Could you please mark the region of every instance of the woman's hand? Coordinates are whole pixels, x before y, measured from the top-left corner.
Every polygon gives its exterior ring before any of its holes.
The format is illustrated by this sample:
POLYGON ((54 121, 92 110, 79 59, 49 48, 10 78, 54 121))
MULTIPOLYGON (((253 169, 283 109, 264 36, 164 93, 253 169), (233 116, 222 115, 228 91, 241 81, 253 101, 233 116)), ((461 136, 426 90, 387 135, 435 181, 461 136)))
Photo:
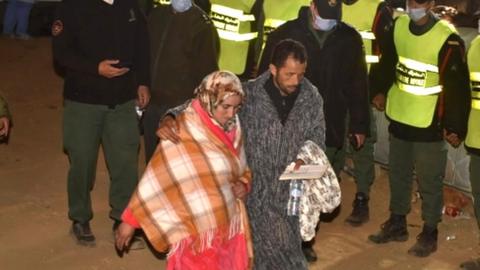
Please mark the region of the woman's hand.
POLYGON ((135 229, 134 227, 124 222, 122 222, 119 226, 115 232, 115 245, 118 250, 121 251, 125 248, 128 248, 130 241, 134 235, 135 229))
POLYGON ((233 192, 235 197, 240 199, 243 200, 244 200, 247 194, 247 190, 246 186, 243 182, 239 181, 238 181, 233 184, 232 189, 233 192))

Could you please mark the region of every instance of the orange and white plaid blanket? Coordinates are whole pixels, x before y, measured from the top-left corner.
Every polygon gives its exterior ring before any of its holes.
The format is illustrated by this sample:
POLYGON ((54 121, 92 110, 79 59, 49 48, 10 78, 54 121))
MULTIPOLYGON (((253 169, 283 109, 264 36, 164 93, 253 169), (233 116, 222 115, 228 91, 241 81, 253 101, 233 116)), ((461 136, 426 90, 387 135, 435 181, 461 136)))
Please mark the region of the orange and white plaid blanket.
MULTIPOLYGON (((170 247, 172 253, 183 244, 193 242, 193 247, 197 252, 201 252, 212 246, 213 237, 218 240, 219 235, 225 240, 229 240, 239 233, 243 233, 250 239, 247 216, 244 210, 243 202, 235 198, 230 185, 236 181, 241 181, 248 184, 251 178, 243 149, 240 126, 237 127, 235 142, 227 141, 204 122, 191 105, 178 118, 180 143, 174 144, 169 141, 161 141, 140 182, 128 206, 142 227, 153 246, 160 251, 164 251, 170 247)), ((252 254, 251 245, 246 245, 250 247, 248 253, 252 254)))

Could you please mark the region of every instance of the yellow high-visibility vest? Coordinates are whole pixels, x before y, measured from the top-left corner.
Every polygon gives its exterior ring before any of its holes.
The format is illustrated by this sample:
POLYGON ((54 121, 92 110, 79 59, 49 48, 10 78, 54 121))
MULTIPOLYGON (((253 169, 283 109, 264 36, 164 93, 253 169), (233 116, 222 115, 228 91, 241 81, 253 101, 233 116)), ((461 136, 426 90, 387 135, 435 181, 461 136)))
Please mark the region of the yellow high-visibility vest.
POLYGON ((280 26, 290 20, 294 20, 298 17, 299 11, 302 6, 309 6, 311 1, 312 0, 264 0, 263 5, 263 10, 265 19, 263 27, 263 42, 261 45, 261 50, 259 55, 259 59, 263 58, 262 57, 263 51, 268 35, 280 26))
POLYGON ((384 0, 360 0, 355 3, 351 5, 342 4, 342 20, 347 23, 353 26, 361 34, 365 48, 366 57, 366 61, 368 64, 375 63, 379 62, 379 56, 372 53, 372 43, 375 39, 375 35, 372 31, 373 21, 375 17, 378 5, 384 0))
POLYGON ((171 4, 171 0, 153 0, 153 3, 154 7, 160 5, 169 5, 171 4))
POLYGON ((228 70, 239 75, 244 73, 246 65, 250 41, 256 38, 258 33, 252 30, 252 22, 257 19, 250 12, 256 0, 211 0, 211 11, 210 16, 218 32, 220 39, 220 48, 219 65, 220 69, 228 70))
POLYGON ((442 90, 439 79, 438 58, 439 52, 449 36, 457 31, 452 25, 443 20, 437 22, 433 28, 426 33, 420 36, 412 34, 409 29, 410 18, 406 15, 402 15, 396 20, 394 32, 394 41, 398 56, 398 61, 396 67, 396 78, 395 82, 391 87, 388 93, 386 108, 386 114, 392 119, 398 122, 415 127, 421 128, 425 128, 431 125, 433 118, 439 94, 442 90))
POLYGON ((267 35, 273 31, 281 25, 290 20, 296 19, 298 17, 299 9, 303 6, 309 6, 311 1, 312 0, 265 0, 263 4, 263 10, 265 15, 264 30, 264 34, 267 35))
POLYGON ((471 95, 472 102, 471 103, 471 109, 468 122, 468 130, 467 135, 465 140, 465 144, 469 147, 473 148, 480 149, 480 36, 477 36, 472 42, 467 55, 469 70, 470 68, 471 95))

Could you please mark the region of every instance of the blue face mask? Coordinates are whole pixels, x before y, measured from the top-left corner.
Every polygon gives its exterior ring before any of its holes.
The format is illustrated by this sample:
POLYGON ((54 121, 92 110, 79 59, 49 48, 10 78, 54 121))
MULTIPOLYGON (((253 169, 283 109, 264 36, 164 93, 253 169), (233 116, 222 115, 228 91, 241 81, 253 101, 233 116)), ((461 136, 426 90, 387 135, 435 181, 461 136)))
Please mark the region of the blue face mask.
POLYGON ((174 11, 180 13, 184 12, 188 10, 192 7, 192 1, 190 0, 172 0, 171 3, 171 5, 174 11))
POLYGON ((425 16, 426 16, 427 12, 426 13, 426 8, 411 8, 407 7, 407 13, 411 20, 415 22, 419 21, 421 19, 425 16))
POLYGON ((337 20, 333 19, 324 19, 319 16, 315 15, 314 24, 316 29, 323 31, 329 31, 334 28, 337 24, 337 20))

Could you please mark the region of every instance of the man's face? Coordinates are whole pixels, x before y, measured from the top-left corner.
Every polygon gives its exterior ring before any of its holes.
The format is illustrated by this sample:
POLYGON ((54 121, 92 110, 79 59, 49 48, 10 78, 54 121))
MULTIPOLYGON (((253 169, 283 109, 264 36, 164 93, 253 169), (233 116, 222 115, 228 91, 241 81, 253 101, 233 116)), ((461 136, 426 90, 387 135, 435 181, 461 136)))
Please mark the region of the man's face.
POLYGON ((284 63, 283 66, 278 68, 274 65, 270 63, 270 70, 273 77, 273 81, 275 85, 280 91, 283 96, 289 95, 295 92, 299 84, 303 78, 306 70, 306 63, 301 63, 297 60, 290 56, 289 56, 284 63))

